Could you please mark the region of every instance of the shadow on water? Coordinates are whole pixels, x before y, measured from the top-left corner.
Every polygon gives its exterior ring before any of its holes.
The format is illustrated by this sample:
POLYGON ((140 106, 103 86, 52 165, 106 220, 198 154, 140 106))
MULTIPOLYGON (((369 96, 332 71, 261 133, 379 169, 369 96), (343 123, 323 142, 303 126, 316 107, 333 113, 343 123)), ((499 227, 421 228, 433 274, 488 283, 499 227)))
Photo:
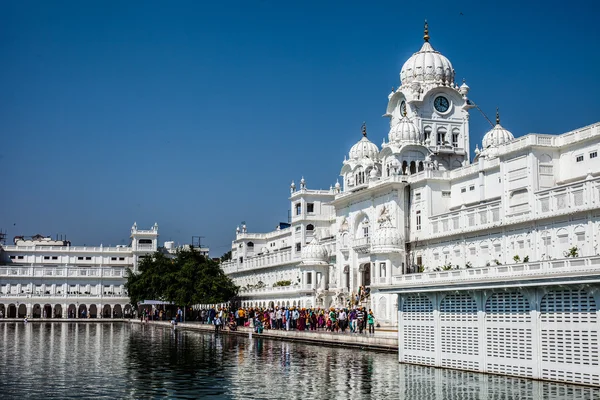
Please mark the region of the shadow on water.
POLYGON ((573 399, 580 400, 600 399, 600 389, 418 366, 398 364, 396 354, 372 352, 254 338, 165 329, 149 325, 64 323, 0 323, 0 391, 2 399, 23 398, 191 398, 214 399, 364 399, 460 400, 464 399, 519 400, 573 399))

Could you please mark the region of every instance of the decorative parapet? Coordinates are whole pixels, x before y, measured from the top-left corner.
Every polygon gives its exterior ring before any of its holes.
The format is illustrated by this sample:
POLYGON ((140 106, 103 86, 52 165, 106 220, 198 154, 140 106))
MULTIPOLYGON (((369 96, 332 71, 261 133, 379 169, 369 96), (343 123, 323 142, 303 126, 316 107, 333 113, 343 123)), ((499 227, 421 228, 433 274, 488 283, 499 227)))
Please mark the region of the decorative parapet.
POLYGON ((275 251, 271 253, 252 257, 249 257, 241 262, 239 260, 233 260, 222 263, 221 267, 226 274, 230 274, 239 272, 243 272, 251 270, 297 263, 300 261, 300 257, 293 257, 291 249, 280 251, 275 251))
POLYGON ((456 290, 460 288, 485 288, 519 286, 538 286, 542 284, 581 283, 600 282, 600 256, 572 258, 525 263, 465 269, 394 276, 390 286, 381 290, 394 292, 456 290))

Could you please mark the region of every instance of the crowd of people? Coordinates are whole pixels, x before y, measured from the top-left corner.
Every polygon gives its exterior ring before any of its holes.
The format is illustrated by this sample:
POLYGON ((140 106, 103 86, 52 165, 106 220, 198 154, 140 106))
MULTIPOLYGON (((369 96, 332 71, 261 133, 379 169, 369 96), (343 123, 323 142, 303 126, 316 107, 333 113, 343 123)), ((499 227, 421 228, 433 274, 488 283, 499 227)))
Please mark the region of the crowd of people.
POLYGON ((293 331, 308 331, 347 332, 359 334, 366 332, 373 335, 375 331, 375 318, 371 309, 367 311, 364 307, 344 308, 331 308, 327 309, 315 308, 277 307, 268 309, 258 308, 240 308, 233 310, 224 307, 200 310, 198 319, 201 323, 215 325, 215 332, 226 326, 232 329, 239 326, 244 326, 253 328, 255 332, 260 333, 265 329, 269 329, 293 331))

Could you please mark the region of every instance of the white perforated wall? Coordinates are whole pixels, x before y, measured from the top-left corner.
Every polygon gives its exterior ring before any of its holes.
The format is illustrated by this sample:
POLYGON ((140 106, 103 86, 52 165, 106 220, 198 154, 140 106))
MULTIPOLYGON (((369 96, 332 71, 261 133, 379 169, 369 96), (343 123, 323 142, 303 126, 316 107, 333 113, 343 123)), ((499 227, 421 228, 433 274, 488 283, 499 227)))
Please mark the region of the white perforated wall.
MULTIPOLYGON (((600 287, 593 286, 579 287, 533 288, 523 291, 516 290, 439 293, 435 296, 413 295, 402 296, 400 335, 401 344, 400 359, 405 362, 523 377, 600 386, 600 321, 597 303, 593 294, 600 292, 600 287), (435 297, 439 302, 432 302, 435 297)), ((552 386, 548 386, 548 398, 554 398, 560 394, 553 392, 552 386)), ((565 387, 556 385, 557 390, 567 394, 565 387)), ((575 390, 572 398, 579 398, 575 390)))
POLYGON ((540 306, 541 334, 540 340, 541 346, 542 378, 553 380, 584 383, 594 385, 600 385, 600 369, 598 315, 598 309, 594 299, 588 292, 572 289, 562 289, 558 290, 552 290, 543 296, 540 306))
POLYGON ((401 318, 402 334, 401 338, 402 344, 402 361, 410 363, 430 365, 435 365, 435 340, 434 327, 433 304, 430 299, 425 296, 414 295, 406 297, 402 303, 402 314, 401 318))

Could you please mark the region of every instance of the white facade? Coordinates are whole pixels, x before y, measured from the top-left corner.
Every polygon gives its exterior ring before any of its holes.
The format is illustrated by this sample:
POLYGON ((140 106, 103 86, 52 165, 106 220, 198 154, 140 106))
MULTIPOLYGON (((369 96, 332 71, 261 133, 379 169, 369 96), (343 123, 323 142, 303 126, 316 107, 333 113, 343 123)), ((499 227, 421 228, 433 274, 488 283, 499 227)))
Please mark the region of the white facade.
POLYGON ((11 317, 82 318, 82 311, 94 318, 119 317, 132 312, 124 286, 126 281, 125 272, 127 268, 136 269, 140 257, 155 252, 158 247, 158 224, 146 230, 139 229, 135 223, 131 229, 131 246, 105 247, 101 245, 97 247, 71 246, 70 242, 37 236, 27 240, 21 237, 15 238, 14 245, 0 245, 0 309, 5 317, 11 317))
POLYGON ((402 66, 400 87, 389 94, 385 116, 390 118, 390 129, 381 147, 370 141, 364 126, 362 136, 341 165, 341 181, 327 190, 309 190, 303 177, 298 188, 292 182, 290 200, 292 215, 291 224, 263 234, 248 233, 245 226, 238 230, 232 246, 232 260, 223 263, 223 269, 241 287, 240 298, 243 305, 254 306, 290 305, 309 306, 344 306, 360 286, 369 286, 372 294, 365 305, 373 310, 379 323, 398 326, 398 296, 386 290, 397 286, 402 276, 423 276, 419 272, 477 268, 597 256, 600 231, 600 164, 597 156, 600 145, 600 122, 560 135, 530 134, 516 138, 500 124, 500 115, 477 149, 474 161, 469 160, 469 112, 475 106, 468 98, 469 86, 454 83, 455 73, 449 60, 431 47, 427 30, 424 45, 402 66))

